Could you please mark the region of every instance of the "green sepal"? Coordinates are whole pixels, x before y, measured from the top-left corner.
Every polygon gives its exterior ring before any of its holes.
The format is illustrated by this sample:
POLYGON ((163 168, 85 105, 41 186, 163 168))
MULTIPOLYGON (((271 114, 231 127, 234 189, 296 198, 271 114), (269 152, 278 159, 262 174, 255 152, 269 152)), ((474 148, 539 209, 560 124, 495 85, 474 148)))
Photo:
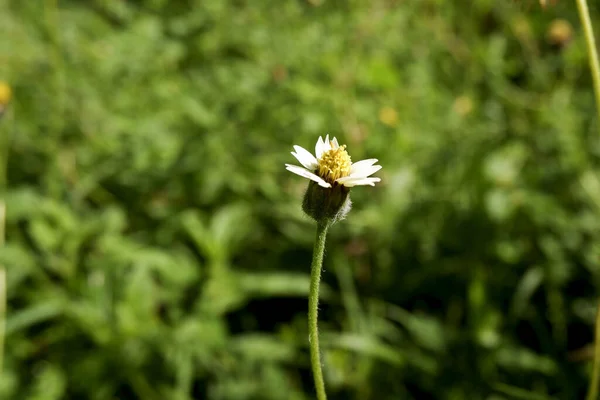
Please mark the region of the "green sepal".
POLYGON ((330 223, 334 223, 344 218, 351 209, 351 201, 349 196, 350 188, 337 184, 330 188, 325 188, 319 185, 315 181, 310 181, 303 200, 303 211, 317 222, 329 221, 330 223))

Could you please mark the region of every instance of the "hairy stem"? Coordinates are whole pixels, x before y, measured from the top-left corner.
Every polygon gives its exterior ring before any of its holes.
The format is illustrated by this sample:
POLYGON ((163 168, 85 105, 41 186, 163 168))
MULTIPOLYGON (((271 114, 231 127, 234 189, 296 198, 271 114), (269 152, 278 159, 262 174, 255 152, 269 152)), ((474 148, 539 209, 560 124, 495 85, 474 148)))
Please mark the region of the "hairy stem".
POLYGON ((327 400, 324 381, 322 371, 318 331, 318 314, 319 292, 322 266, 327 232, 330 224, 329 220, 317 223, 316 241, 314 247, 311 268, 311 275, 309 299, 308 324, 309 326, 309 340, 311 363, 315 385, 318 400, 327 400))

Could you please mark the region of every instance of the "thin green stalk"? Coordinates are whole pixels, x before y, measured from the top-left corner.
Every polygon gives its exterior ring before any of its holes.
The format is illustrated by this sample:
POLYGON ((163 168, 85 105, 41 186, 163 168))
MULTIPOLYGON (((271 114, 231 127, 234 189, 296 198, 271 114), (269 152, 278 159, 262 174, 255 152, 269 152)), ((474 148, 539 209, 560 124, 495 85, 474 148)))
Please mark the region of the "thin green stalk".
MULTIPOLYGON (((596 47, 593 29, 588 6, 586 0, 576 0, 580 20, 583 27, 585 37, 593 83, 597 112, 597 122, 600 128, 600 64, 596 47)), ((587 400, 598 400, 600 379, 600 302, 599 302, 595 325, 595 333, 594 356, 592 375, 588 391, 587 400)))
POLYGON ((308 324, 309 326, 309 341, 312 371, 318 400, 327 400, 322 370, 319 344, 318 327, 318 309, 320 280, 327 232, 330 224, 329 220, 317 223, 316 241, 314 247, 311 268, 311 275, 309 299, 308 324))
POLYGON ((597 111, 598 123, 600 127, 600 64, 596 47, 592 24, 587 3, 587 0, 576 0, 580 21, 583 27, 587 49, 589 56, 589 61, 592 77, 596 103, 597 111))
MULTIPOLYGON (((4 265, 0 265, 0 378, 3 372, 4 350, 6 319, 7 293, 6 280, 6 271, 4 265)), ((0 236, 0 246, 3 246, 4 242, 4 230, 6 210, 4 199, 0 200, 0 224, 2 232, 0 236)))
MULTIPOLYGON (((6 315, 7 298, 6 275, 6 271, 4 265, 0 263, 0 377, 2 376, 4 360, 4 347, 5 337, 6 315)), ((6 177, 3 173, 1 179, 0 209, 0 247, 4 247, 5 235, 5 226, 6 210, 5 197, 6 185, 5 183, 6 177)), ((4 158, 3 162, 7 161, 4 158)))
POLYGON ((599 308, 596 315, 595 330, 594 356, 592 377, 588 391, 587 400, 598 400, 598 393, 600 373, 600 312, 600 308, 599 308))
MULTIPOLYGON (((0 247, 3 247, 5 242, 5 232, 6 206, 5 199, 7 188, 7 176, 8 150, 9 143, 8 128, 4 132, 0 129, 0 247)), ((7 297, 6 270, 4 265, 0 263, 0 377, 2 377, 4 362, 5 333, 6 319, 7 297)), ((0 120, 7 119, 9 111, 5 111, 0 116, 0 120)), ((6 104, 0 104, 0 107, 6 107, 6 104)), ((3 101, 8 101, 8 99, 3 99, 3 101)))

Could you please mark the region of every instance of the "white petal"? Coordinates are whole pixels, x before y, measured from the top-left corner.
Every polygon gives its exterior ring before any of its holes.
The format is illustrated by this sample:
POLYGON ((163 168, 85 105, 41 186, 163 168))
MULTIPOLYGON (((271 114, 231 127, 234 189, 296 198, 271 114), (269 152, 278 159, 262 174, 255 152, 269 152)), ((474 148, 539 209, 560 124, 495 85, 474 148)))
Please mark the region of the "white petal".
POLYGON ((365 167, 369 167, 376 163, 379 160, 375 159, 365 159, 367 160, 362 160, 352 164, 351 167, 351 174, 352 174, 359 171, 360 170, 365 167))
POLYGON ((327 152, 327 151, 331 150, 331 144, 329 139, 329 135, 326 135, 326 136, 323 147, 323 152, 327 152))
POLYGON ((364 178, 369 176, 378 171, 383 167, 379 165, 375 165, 373 166, 365 166, 354 171, 349 175, 349 177, 358 178, 364 178))
POLYGON ((295 152, 291 153, 303 166, 310 170, 315 170, 318 165, 317 159, 309 152, 305 149, 299 146, 294 146, 295 152))
POLYGON ((369 185, 374 186, 374 183, 379 182, 380 182, 381 179, 377 177, 363 178, 347 179, 350 177, 345 177, 347 178, 341 178, 336 181, 341 184, 343 183, 343 186, 348 187, 352 187, 362 185, 369 185), (345 179, 344 182, 340 182, 341 179, 345 179))
POLYGON ((315 149, 315 155, 317 159, 320 159, 324 151, 324 143, 322 137, 320 136, 316 144, 315 149))
POLYGON ((328 188, 332 186, 331 185, 318 176, 311 172, 301 167, 289 164, 285 164, 287 170, 296 174, 314 181, 324 188, 328 188))
POLYGON ((337 140, 338 139, 334 137, 332 140, 333 149, 335 149, 339 148, 339 144, 337 140))

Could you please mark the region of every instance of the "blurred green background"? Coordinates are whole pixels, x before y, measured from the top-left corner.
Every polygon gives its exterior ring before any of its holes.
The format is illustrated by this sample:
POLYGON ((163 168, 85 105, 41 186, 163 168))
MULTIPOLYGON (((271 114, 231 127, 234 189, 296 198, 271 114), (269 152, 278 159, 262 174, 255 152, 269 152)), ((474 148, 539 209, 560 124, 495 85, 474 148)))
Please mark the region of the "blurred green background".
MULTIPOLYGON (((0 129, 10 137, 7 242, 0 255, 8 271, 8 307, 5 369, 0 384, 0 399, 297 400, 314 398, 307 344, 306 301, 315 224, 302 214, 300 205, 307 181, 284 170, 294 143, 312 150, 319 135, 332 134, 346 144, 353 159, 379 158, 381 185, 352 190, 354 210, 330 231, 324 269, 320 321, 327 387, 332 399, 582 399, 590 377, 594 319, 600 284, 600 138, 586 53, 574 1, 549 2, 544 10, 536 1, 462 0, 298 0, 294 1, 204 0, 7 0, 0 3, 0 78, 13 86, 14 99, 0 129)), ((591 4, 595 27, 600 32, 600 6, 591 4)))

